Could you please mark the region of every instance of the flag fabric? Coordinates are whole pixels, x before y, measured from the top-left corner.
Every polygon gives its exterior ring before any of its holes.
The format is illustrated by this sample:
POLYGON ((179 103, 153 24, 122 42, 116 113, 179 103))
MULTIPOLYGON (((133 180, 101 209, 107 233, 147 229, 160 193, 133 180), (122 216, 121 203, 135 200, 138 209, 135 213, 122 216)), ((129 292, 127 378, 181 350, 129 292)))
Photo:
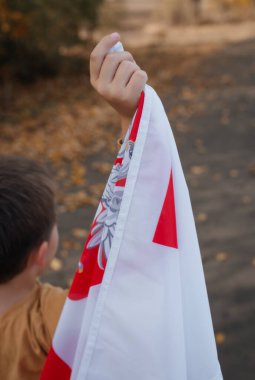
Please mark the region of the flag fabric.
POLYGON ((139 104, 117 156, 95 215, 67 300, 65 304, 41 378, 45 380, 61 379, 90 380, 223 380, 219 362, 200 252, 189 194, 172 131, 160 98, 150 86, 146 85, 140 97, 139 104))

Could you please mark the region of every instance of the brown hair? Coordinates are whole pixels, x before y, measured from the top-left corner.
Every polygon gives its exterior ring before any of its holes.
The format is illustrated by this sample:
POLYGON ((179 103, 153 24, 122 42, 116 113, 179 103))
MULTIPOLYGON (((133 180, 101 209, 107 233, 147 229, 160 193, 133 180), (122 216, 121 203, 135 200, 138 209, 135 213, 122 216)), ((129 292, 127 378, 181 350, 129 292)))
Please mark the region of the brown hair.
POLYGON ((0 283, 7 282, 23 270, 26 265, 31 250, 36 247, 45 240, 49 239, 53 227, 56 222, 55 203, 55 185, 48 171, 44 167, 32 160, 23 157, 7 156, 0 156, 0 283))

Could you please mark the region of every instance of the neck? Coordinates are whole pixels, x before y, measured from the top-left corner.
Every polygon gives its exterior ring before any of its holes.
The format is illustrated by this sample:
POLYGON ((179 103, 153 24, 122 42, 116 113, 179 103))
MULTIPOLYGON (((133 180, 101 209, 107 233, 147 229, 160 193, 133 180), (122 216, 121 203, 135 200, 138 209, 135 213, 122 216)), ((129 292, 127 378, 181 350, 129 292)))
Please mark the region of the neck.
POLYGON ((36 277, 35 273, 27 268, 22 272, 6 283, 0 285, 0 314, 6 311, 15 304, 22 300, 24 298, 31 292, 35 285, 36 281, 36 277))

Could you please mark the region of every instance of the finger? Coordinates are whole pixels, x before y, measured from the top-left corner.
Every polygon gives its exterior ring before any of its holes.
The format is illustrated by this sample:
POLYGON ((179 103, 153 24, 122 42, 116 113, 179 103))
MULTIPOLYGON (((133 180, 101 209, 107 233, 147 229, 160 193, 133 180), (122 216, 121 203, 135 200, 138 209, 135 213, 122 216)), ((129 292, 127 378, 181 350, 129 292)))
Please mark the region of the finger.
POLYGON ((117 70, 113 80, 112 83, 119 87, 125 88, 126 87, 135 71, 140 70, 140 68, 135 62, 131 62, 126 60, 121 62, 117 70))
POLYGON ((93 81, 98 78, 101 66, 104 59, 110 48, 114 46, 116 42, 120 41, 120 35, 117 33, 113 33, 105 36, 96 46, 91 53, 90 58, 90 70, 91 80, 93 81))
POLYGON ((147 73, 145 71, 141 70, 136 70, 133 74, 126 88, 128 93, 132 94, 136 94, 140 95, 140 94, 144 89, 146 83, 148 79, 147 73))
POLYGON ((111 53, 106 56, 101 67, 100 73, 98 79, 97 78, 98 81, 103 80, 104 84, 108 84, 112 82, 120 65, 125 61, 134 62, 134 59, 130 53, 125 51, 126 52, 121 52, 111 53))

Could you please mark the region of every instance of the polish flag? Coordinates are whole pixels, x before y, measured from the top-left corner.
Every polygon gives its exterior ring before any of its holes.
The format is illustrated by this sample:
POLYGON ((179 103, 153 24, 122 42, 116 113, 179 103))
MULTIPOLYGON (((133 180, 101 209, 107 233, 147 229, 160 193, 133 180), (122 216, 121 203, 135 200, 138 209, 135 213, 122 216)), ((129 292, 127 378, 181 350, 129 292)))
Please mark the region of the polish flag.
POLYGON ((41 378, 43 380, 69 379, 82 380, 223 380, 219 362, 199 247, 189 194, 172 131, 161 101, 153 89, 147 84, 141 95, 139 104, 114 164, 91 227, 67 300, 65 304, 41 378))

